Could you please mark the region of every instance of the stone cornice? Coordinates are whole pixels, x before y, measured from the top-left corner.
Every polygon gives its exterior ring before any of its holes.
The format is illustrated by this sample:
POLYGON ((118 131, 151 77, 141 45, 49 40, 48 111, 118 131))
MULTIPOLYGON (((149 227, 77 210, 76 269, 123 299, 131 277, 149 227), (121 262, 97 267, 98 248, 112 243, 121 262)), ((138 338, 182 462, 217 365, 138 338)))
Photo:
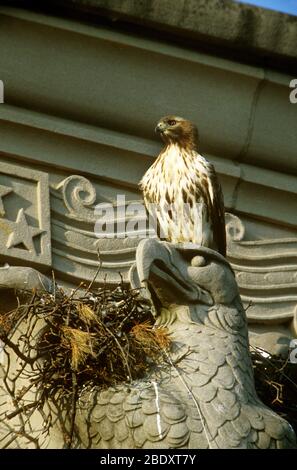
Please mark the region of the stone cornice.
POLYGON ((253 63, 261 62, 276 68, 296 69, 297 57, 295 45, 297 41, 297 18, 286 14, 228 0, 149 0, 142 2, 135 0, 130 0, 123 2, 116 0, 45 0, 41 3, 33 0, 25 2, 21 0, 10 0, 9 3, 41 11, 50 12, 55 15, 68 17, 70 15, 78 19, 101 24, 103 20, 110 21, 111 28, 134 30, 138 33, 162 37, 168 40, 183 43, 187 42, 193 47, 210 51, 216 55, 230 56, 241 62, 246 61, 253 63))
POLYGON ((67 6, 88 10, 94 13, 104 13, 115 20, 125 18, 132 22, 150 25, 162 30, 166 29, 173 30, 181 35, 190 36, 194 38, 216 44, 220 41, 235 48, 258 50, 273 55, 278 54, 297 59, 297 52, 295 46, 297 39, 297 18, 286 14, 249 5, 241 4, 228 0, 197 0, 199 1, 179 0, 151 0, 147 2, 140 2, 133 0, 122 2, 115 0, 65 0, 61 3, 67 6), (275 40, 275 33, 278 33, 278 41, 275 40))
POLYGON ((296 175, 297 119, 297 106, 289 102, 291 76, 196 52, 192 50, 125 34, 99 27, 88 26, 77 22, 10 8, 0 8, 1 29, 0 33, 1 47, 0 65, 1 77, 5 85, 5 103, 31 110, 39 110, 46 120, 51 115, 95 127, 107 129, 112 141, 113 135, 111 129, 118 131, 122 136, 122 141, 124 148, 126 136, 132 136, 135 143, 139 137, 153 142, 153 128, 160 115, 173 111, 188 117, 198 123, 201 137, 201 150, 203 154, 218 155, 223 158, 296 175), (60 43, 67 44, 67 53, 60 47, 60 43), (78 54, 77 50, 83 50, 83 54, 78 54))

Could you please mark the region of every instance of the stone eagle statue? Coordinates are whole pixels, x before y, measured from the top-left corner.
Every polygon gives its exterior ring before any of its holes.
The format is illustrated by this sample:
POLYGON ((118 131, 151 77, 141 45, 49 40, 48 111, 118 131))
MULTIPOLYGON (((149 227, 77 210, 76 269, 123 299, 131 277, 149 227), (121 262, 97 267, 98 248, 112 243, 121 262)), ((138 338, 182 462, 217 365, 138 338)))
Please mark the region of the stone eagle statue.
POLYGON ((293 429, 286 421, 266 407, 259 399, 255 389, 252 365, 250 357, 246 316, 241 302, 233 272, 224 257, 212 250, 203 247, 175 245, 153 239, 147 239, 140 242, 137 251, 136 264, 131 273, 131 285, 143 287, 147 296, 153 298, 156 311, 156 324, 166 326, 170 334, 172 345, 167 357, 167 363, 151 370, 144 379, 102 391, 94 389, 80 398, 80 412, 76 415, 81 447, 104 448, 186 448, 190 449, 245 448, 293 448, 296 443, 293 429))

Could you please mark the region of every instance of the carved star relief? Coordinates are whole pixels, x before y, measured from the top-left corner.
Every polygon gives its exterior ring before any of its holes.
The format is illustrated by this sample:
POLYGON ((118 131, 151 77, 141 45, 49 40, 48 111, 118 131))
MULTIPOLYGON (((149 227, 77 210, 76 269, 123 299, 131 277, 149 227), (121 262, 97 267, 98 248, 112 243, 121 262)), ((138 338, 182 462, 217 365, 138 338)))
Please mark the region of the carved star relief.
POLYGON ((8 194, 13 191, 12 188, 2 185, 0 185, 0 217, 5 215, 5 211, 2 199, 2 197, 6 196, 8 194))
POLYGON ((7 248, 11 248, 19 244, 23 244, 28 250, 36 254, 33 238, 40 234, 46 231, 32 226, 29 226, 26 217, 25 213, 23 208, 21 208, 18 213, 17 218, 15 222, 9 221, 7 219, 6 223, 8 224, 12 231, 9 236, 6 245, 7 248))

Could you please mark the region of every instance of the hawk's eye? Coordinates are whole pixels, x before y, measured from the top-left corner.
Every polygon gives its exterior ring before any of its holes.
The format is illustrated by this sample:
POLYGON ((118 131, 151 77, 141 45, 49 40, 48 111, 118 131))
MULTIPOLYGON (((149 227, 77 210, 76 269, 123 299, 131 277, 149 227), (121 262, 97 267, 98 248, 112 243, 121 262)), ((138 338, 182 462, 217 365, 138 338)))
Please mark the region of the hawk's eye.
POLYGON ((168 123, 170 126, 174 126, 176 124, 176 120, 169 120, 168 123))

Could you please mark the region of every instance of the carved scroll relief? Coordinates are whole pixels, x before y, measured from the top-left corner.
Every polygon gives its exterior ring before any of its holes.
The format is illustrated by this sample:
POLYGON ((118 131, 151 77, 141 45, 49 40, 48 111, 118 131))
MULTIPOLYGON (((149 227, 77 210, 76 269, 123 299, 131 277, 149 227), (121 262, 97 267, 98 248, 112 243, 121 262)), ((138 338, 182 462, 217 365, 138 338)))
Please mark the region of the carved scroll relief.
POLYGON ((227 255, 235 273, 242 300, 245 306, 249 306, 247 313, 249 319, 256 322, 285 322, 293 318, 297 311, 297 238, 286 238, 259 240, 245 240, 245 228, 243 222, 236 216, 232 214, 226 214, 227 243, 228 243, 227 255))
POLYGON ((0 171, 0 263, 11 262, 14 264, 20 264, 20 260, 41 266, 51 266, 50 209, 48 175, 42 172, 21 167, 22 166, 1 162, 0 171))

